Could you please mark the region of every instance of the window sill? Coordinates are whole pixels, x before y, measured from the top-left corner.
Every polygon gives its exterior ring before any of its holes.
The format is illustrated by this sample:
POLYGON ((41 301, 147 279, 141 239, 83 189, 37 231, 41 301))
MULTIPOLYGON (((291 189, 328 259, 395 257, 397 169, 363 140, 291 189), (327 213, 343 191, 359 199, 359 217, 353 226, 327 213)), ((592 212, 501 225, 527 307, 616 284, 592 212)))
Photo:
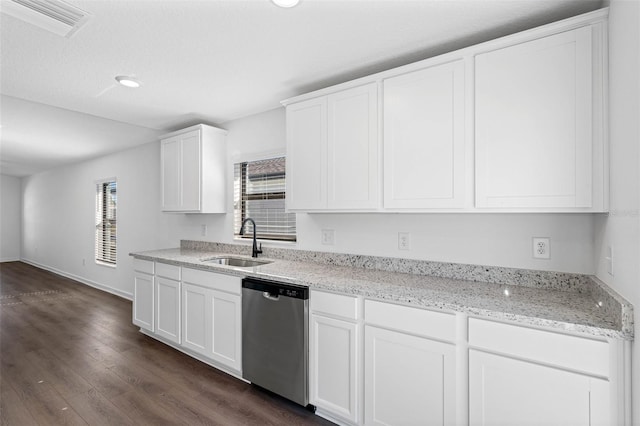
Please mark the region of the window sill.
POLYGON ((95 260, 95 263, 96 265, 105 267, 115 269, 117 268, 117 264, 113 264, 100 261, 99 260, 95 260))
MULTIPOLYGON (((258 238, 257 240, 258 244, 262 244, 266 247, 279 247, 294 248, 297 246, 297 242, 289 241, 267 240, 262 240, 258 238)), ((252 245, 252 239, 238 238, 234 237, 233 242, 237 244, 248 245, 252 245)))

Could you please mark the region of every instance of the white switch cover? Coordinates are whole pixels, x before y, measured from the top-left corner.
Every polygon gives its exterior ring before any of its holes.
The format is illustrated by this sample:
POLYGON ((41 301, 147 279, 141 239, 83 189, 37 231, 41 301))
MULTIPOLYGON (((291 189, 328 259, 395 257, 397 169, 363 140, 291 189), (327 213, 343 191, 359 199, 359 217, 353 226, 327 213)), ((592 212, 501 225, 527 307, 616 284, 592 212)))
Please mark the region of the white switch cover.
POLYGON ((207 234, 207 226, 206 224, 202 224, 201 227, 201 236, 206 236, 207 234))
POLYGON ((331 229, 323 229, 321 232, 321 243, 324 245, 334 245, 335 241, 335 231, 331 229))
POLYGON ((410 250, 410 233, 408 232, 399 232, 398 235, 398 249, 401 250, 410 250))
POLYGON ((607 248, 605 258, 607 273, 612 276, 614 275, 613 272, 613 250, 611 246, 607 246, 607 248))
POLYGON ((550 239, 547 237, 533 237, 533 257, 541 259, 550 259, 550 239))

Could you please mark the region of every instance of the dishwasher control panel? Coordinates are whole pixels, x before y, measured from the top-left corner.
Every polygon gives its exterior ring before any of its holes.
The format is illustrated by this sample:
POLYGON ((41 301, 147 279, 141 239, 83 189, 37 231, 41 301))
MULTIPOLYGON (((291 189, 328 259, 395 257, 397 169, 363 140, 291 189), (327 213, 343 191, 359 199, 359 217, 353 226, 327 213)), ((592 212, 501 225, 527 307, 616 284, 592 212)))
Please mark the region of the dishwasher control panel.
POLYGON ((308 287, 260 279, 244 278, 242 282, 242 287, 250 289, 269 293, 274 295, 306 300, 309 296, 309 291, 308 287))

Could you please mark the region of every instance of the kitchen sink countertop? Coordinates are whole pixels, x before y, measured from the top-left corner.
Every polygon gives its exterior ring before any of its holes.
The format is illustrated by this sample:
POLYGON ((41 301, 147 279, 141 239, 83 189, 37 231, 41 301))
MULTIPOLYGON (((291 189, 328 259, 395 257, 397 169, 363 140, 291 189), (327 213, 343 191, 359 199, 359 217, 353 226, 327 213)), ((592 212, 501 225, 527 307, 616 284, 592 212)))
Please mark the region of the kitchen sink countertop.
POLYGON ((565 291, 521 285, 500 284, 418 274, 316 262, 260 257, 261 261, 268 260, 272 263, 251 267, 234 267, 205 261, 213 257, 225 256, 238 257, 237 251, 225 252, 187 248, 177 248, 131 253, 135 258, 157 261, 239 276, 248 276, 307 286, 314 289, 398 303, 418 307, 466 313, 472 315, 516 322, 525 325, 539 326, 562 330, 587 333, 596 336, 633 340, 632 307, 604 284, 592 277, 592 285, 601 287, 595 292, 600 299, 615 298, 604 302, 594 298, 594 291, 565 291), (605 309, 613 302, 614 309, 605 309), (615 306, 619 306, 623 313, 617 312, 615 306))

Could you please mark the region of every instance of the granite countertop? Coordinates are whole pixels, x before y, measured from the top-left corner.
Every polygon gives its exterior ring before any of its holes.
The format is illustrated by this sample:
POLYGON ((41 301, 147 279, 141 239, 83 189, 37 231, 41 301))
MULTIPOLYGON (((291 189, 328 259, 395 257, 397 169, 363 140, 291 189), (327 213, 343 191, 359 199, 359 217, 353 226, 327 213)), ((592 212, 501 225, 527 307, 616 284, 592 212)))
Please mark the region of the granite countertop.
POLYGON ((261 257, 260 260, 270 260, 268 264, 247 268, 234 267, 204 262, 208 258, 219 256, 238 256, 237 250, 227 252, 184 248, 177 248, 131 253, 132 257, 240 276, 248 276, 307 286, 314 289, 404 304, 411 306, 465 313, 482 317, 512 321, 522 324, 590 334, 594 336, 633 340, 633 324, 624 323, 631 321, 629 312, 620 316, 612 315, 610 310, 603 308, 603 303, 594 299, 592 292, 564 291, 520 285, 499 284, 410 273, 405 273, 326 263, 261 257))

